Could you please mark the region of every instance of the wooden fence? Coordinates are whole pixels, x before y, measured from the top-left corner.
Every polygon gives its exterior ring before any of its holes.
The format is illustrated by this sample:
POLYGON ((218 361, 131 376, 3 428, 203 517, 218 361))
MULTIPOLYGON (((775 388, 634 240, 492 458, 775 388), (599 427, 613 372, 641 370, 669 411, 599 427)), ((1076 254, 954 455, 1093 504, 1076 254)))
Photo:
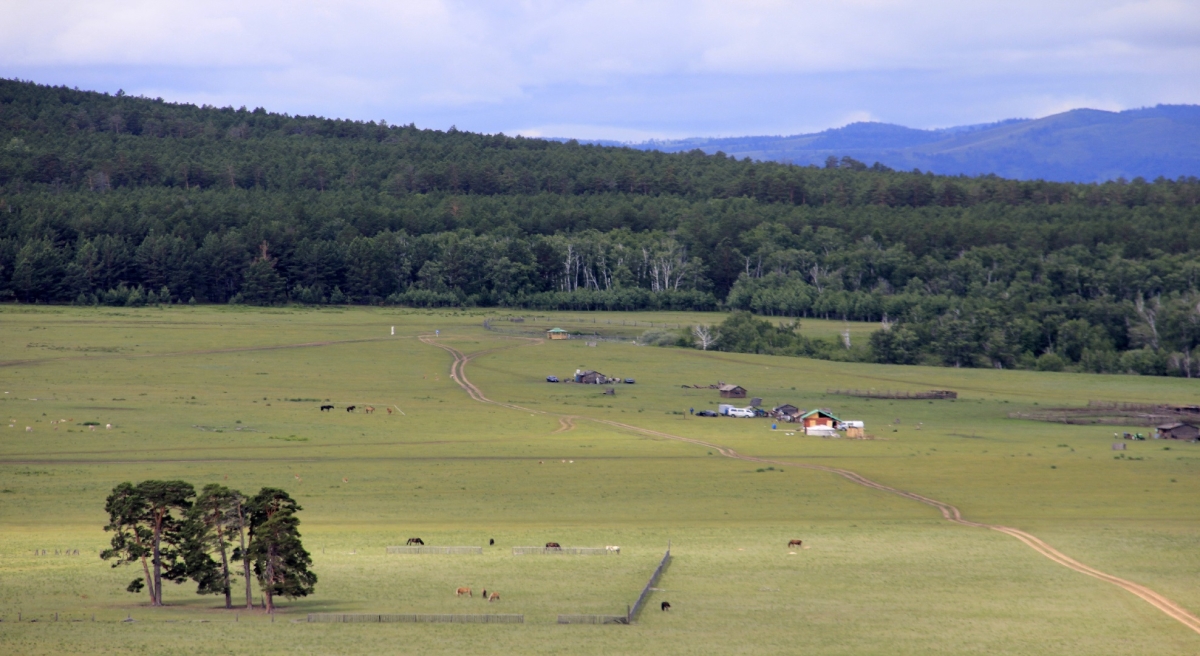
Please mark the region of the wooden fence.
POLYGON ((429 554, 452 555, 479 554, 483 553, 483 547, 463 546, 388 546, 385 553, 392 554, 429 554))
POLYGON ((512 547, 512 551, 513 555, 603 555, 615 554, 617 552, 611 552, 604 548, 564 547, 560 548, 533 547, 512 547))
POLYGON ((578 614, 559 614, 557 617, 557 624, 629 624, 629 619, 628 615, 600 615, 578 614))
POLYGON ((307 622, 314 623, 318 622, 331 623, 387 623, 391 622, 412 623, 483 623, 524 624, 524 614, 369 614, 357 613, 347 614, 325 613, 310 613, 307 617, 307 622))
POLYGON ((827 389, 825 394, 868 398, 898 400, 948 400, 957 398, 957 392, 950 390, 931 390, 923 392, 917 392, 882 390, 834 389, 827 389))
POLYGON ((667 551, 634 604, 628 613, 628 623, 633 623, 637 618, 652 590, 663 572, 664 572, 670 561, 670 544, 667 551))

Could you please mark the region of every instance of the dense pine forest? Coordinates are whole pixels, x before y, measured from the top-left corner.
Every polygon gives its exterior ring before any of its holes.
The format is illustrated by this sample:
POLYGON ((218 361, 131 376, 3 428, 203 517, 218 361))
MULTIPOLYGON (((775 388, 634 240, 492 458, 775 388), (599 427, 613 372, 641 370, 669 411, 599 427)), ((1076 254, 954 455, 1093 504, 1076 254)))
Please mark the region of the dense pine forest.
POLYGON ((488 306, 537 309, 734 309, 765 315, 875 321, 882 325, 867 344, 837 345, 806 339, 795 325, 780 328, 734 314, 719 348, 889 362, 1189 376, 1200 375, 1200 182, 1195 177, 1082 184, 1013 181, 994 177, 942 177, 831 157, 822 168, 755 162, 697 151, 673 154, 462 132, 193 105, 0 80, 0 302, 121 305, 184 303, 402 304, 412 306, 488 306))

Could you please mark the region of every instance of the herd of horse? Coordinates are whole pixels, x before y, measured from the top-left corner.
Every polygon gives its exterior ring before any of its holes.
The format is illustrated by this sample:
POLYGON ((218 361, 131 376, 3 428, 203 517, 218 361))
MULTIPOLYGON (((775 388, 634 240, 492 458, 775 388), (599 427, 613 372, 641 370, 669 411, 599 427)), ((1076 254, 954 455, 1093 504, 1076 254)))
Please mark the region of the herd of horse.
MULTIPOLYGON (((331 404, 320 405, 320 411, 324 412, 334 410, 335 406, 331 404)), ((369 405, 363 407, 363 411, 368 414, 374 413, 375 408, 369 405)), ((350 405, 346 407, 346 412, 353 413, 358 409, 358 405, 350 405)), ((390 407, 384 407, 388 415, 393 414, 393 409, 390 407)))

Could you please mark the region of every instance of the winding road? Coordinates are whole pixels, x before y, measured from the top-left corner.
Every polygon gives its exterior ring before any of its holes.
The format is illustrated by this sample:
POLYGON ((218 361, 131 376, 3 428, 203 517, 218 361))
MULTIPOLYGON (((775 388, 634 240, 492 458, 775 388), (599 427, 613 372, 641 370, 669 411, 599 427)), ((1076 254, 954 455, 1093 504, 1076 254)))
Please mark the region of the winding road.
POLYGON ((557 433, 573 428, 575 419, 582 419, 650 436, 689 443, 711 449, 726 457, 745 461, 785 466, 833 473, 859 485, 900 496, 938 509, 946 520, 966 526, 991 529, 1014 537, 1051 561, 1073 570, 1119 587, 1141 598, 1152 606, 1200 635, 1200 618, 1173 601, 1147 587, 1095 569, 1064 554, 1035 536, 1019 529, 1005 526, 976 522, 964 519, 958 508, 948 503, 879 483, 847 469, 743 455, 730 448, 696 439, 671 434, 614 421, 575 415, 562 415, 491 400, 475 385, 465 375, 465 364, 480 356, 529 344, 541 344, 543 340, 535 338, 513 338, 523 340, 516 344, 479 351, 468 355, 425 334, 419 338, 422 342, 443 349, 452 355, 451 378, 476 401, 530 413, 557 416, 561 425, 557 433))

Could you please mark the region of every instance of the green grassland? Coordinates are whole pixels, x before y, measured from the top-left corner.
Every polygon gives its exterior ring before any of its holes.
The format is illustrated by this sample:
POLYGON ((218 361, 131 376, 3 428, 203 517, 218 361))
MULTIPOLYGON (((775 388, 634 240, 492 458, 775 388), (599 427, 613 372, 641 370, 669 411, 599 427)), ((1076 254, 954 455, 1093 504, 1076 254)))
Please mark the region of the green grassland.
MULTIPOLYGON (((1177 379, 867 365, 581 341, 530 343, 481 328, 489 313, 388 309, 251 309, 234 307, 87 309, 0 307, 0 501, 0 652, 19 654, 100 653, 430 653, 463 651, 547 653, 1098 654, 1196 654, 1200 637, 1124 590, 1061 567, 1005 534, 947 523, 931 508, 821 472, 724 458, 706 448, 587 421, 605 419, 730 447, 743 454, 847 468, 885 484, 956 504, 968 519, 1023 528, 1086 564, 1151 588, 1200 613, 1200 445, 1146 441, 1113 458, 1113 427, 1066 426, 1008 419, 1008 412, 1105 400, 1196 402, 1197 382, 1177 379), (260 613, 224 611, 217 597, 194 595, 194 585, 167 586, 162 610, 123 590, 135 573, 101 561, 104 496, 119 481, 181 477, 199 486, 216 481, 251 493, 266 485, 287 488, 303 506, 301 530, 320 579, 312 597, 285 602, 274 622, 260 613), (772 431, 768 420, 704 419, 687 412, 717 406, 716 391, 681 386, 719 380, 741 384, 770 404, 828 407, 844 418, 865 420, 874 440, 826 440, 772 431), (494 612, 526 614, 526 625, 309 624, 297 621, 309 612, 494 612), (565 626, 554 624, 557 613, 623 613, 671 542, 673 561, 635 626, 565 626), (492 399, 534 412, 474 402, 450 377, 450 355, 416 338, 439 329, 444 343, 467 353, 491 350, 467 364, 467 376, 492 399), (957 401, 892 401, 826 396, 827 388, 957 389, 957 401), (471 556, 385 555, 384 548, 414 536, 439 545, 497 545, 471 556), (568 546, 622 545, 620 556, 512 556, 510 547, 552 541, 568 546), (607 397, 596 386, 544 383, 546 374, 567 376, 580 367, 638 379, 607 397), (502 601, 489 605, 477 597, 480 588, 501 591, 502 601), (376 406, 374 415, 343 412, 347 404, 376 406), (476 598, 454 598, 460 584, 476 588, 476 598), (575 416, 573 430, 562 430, 559 415, 575 416), (804 538, 806 549, 786 549, 789 538, 804 538), (56 549, 80 549, 80 556, 53 555, 56 549)), ((581 328, 593 317, 600 334, 630 336, 659 324, 718 323, 723 316, 688 313, 536 313, 513 329, 581 328)), ((837 335, 843 323, 805 321, 803 330, 837 335)))

